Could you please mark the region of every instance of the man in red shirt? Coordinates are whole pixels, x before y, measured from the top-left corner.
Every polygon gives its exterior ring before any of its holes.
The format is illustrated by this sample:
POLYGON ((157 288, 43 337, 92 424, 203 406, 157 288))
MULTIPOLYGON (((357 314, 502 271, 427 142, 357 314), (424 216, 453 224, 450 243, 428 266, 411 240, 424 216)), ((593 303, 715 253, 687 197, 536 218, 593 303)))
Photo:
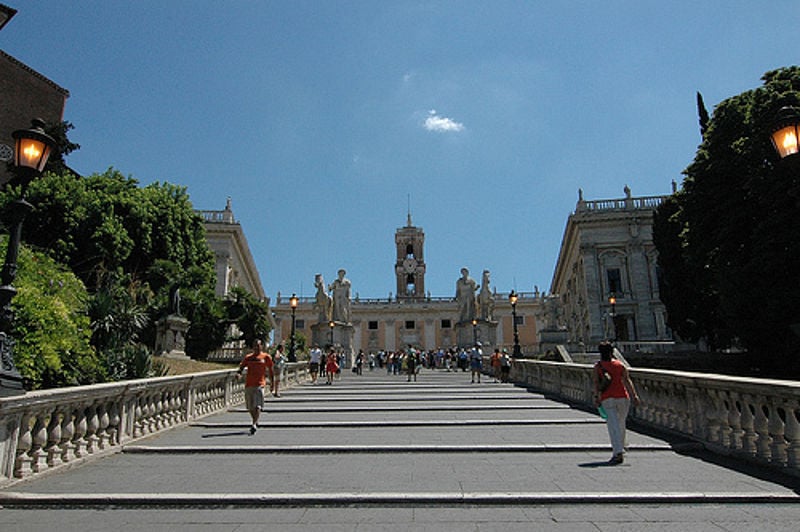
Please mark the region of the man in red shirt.
POLYGON ((271 357, 268 353, 262 351, 262 340, 256 339, 253 345, 253 352, 245 356, 240 364, 237 376, 241 376, 244 370, 246 370, 245 385, 245 398, 246 408, 250 414, 252 419, 252 425, 250 429, 250 435, 255 434, 260 413, 264 403, 264 387, 266 383, 266 376, 268 371, 271 379, 273 378, 273 361, 271 357))

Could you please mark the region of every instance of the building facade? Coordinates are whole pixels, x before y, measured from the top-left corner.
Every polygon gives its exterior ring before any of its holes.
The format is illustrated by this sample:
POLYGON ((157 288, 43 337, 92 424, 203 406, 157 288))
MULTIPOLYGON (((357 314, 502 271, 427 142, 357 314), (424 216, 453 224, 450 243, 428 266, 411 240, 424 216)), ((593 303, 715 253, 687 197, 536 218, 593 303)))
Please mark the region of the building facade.
MULTIPOLYGON (((69 92, 33 69, 0 49, 0 94, 3 100, 0 106, 0 187, 12 177, 8 171, 6 163, 14 158, 12 131, 29 128, 33 118, 40 118, 49 124, 60 123, 63 119, 65 105, 69 92)), ((12 18, 16 11, 0 3, 0 29, 12 18)))
POLYGON ((230 199, 229 197, 224 210, 204 210, 196 212, 203 218, 207 242, 215 257, 216 287, 216 295, 225 298, 233 287, 240 287, 261 300, 267 299, 253 258, 248 243, 241 225, 235 220, 230 199))
MULTIPOLYGON (((397 291, 394 297, 367 299, 357 297, 351 301, 352 342, 349 347, 351 352, 377 353, 382 350, 395 351, 412 346, 418 349, 428 350, 454 348, 480 341, 486 350, 495 347, 508 348, 510 353, 514 343, 512 308, 507 293, 490 292, 492 311, 487 320, 477 315, 474 324, 460 322, 458 303, 454 297, 434 297, 424 291, 426 270, 424 245, 425 237, 423 229, 413 225, 410 214, 405 226, 397 229, 394 236, 396 252, 393 267, 397 291)), ((308 344, 341 345, 340 325, 321 320, 315 297, 301 297, 295 310, 295 330, 307 339, 308 344)), ((536 317, 544 296, 534 292, 521 292, 516 305, 517 327, 522 353, 534 353, 538 348, 536 317)), ((289 297, 278 293, 274 308, 276 324, 274 342, 288 341, 291 333, 292 314, 289 297)))
POLYGON ((632 197, 630 189, 626 185, 623 198, 617 199, 585 201, 581 190, 575 211, 568 218, 550 291, 559 298, 559 320, 567 332, 567 342, 574 349, 591 346, 604 339, 612 339, 622 342, 670 342, 673 336, 666 324, 666 310, 660 299, 656 248, 652 236, 654 211, 667 196, 632 197))

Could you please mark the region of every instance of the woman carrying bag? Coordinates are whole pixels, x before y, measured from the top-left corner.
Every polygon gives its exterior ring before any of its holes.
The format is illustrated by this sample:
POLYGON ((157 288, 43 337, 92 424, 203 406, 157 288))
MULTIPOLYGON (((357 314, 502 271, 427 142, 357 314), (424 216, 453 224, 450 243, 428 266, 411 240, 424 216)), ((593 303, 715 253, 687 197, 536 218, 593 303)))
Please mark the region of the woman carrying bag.
POLYGON ((607 416, 607 426, 613 454, 608 464, 614 465, 623 464, 626 435, 626 420, 632 399, 635 405, 639 405, 639 397, 631 380, 627 369, 620 361, 613 358, 613 345, 608 342, 603 342, 598 345, 601 359, 595 366, 593 370, 594 401, 596 406, 602 407, 607 416))

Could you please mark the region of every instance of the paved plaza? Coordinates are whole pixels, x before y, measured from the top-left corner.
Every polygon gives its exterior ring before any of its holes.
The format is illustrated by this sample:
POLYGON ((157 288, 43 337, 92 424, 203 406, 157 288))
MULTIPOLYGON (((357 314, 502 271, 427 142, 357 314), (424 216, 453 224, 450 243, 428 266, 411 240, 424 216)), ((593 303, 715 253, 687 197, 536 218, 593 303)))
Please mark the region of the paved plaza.
POLYGON ((249 415, 240 407, 126 446, 122 452, 0 490, 0 527, 3 531, 76 530, 220 531, 249 530, 313 531, 482 530, 631 531, 647 530, 796 531, 800 520, 800 480, 767 469, 710 455, 694 443, 636 430, 629 431, 627 460, 620 466, 606 465, 611 453, 604 421, 594 413, 572 408, 515 385, 497 383, 485 375, 481 384, 470 382, 469 373, 421 370, 417 383, 377 369, 360 376, 347 372, 332 385, 304 383, 284 391, 281 398, 269 398, 257 434, 249 436, 249 415))

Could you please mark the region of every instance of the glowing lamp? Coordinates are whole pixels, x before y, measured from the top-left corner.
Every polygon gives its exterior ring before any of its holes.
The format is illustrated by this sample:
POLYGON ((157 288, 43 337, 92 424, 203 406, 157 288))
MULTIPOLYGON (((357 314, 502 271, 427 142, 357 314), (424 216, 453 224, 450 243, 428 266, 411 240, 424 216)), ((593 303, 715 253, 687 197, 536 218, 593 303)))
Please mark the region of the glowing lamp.
POLYGON ((56 144, 55 140, 44 132, 43 128, 45 124, 41 119, 33 119, 31 128, 23 130, 17 130, 12 133, 15 143, 15 155, 14 162, 15 166, 21 169, 39 174, 43 171, 49 157, 56 144))
POLYGON ((781 159, 797 154, 800 150, 800 114, 796 108, 790 107, 785 107, 780 110, 771 135, 771 140, 774 147, 781 159))

